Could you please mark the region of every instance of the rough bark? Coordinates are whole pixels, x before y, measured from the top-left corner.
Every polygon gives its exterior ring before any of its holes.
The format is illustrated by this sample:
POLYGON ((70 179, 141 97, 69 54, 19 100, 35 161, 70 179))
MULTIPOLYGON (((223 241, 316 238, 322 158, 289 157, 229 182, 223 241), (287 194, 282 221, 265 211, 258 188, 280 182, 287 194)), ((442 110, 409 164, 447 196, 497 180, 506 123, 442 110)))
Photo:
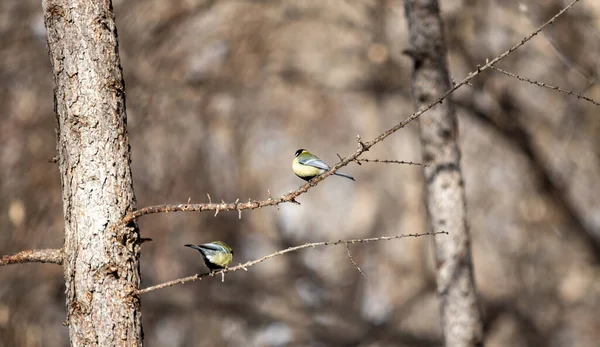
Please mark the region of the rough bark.
MULTIPOLYGON (((434 247, 437 269, 437 284, 440 301, 442 324, 446 347, 483 345, 482 320, 474 281, 468 225, 466 218, 466 206, 464 184, 460 166, 460 150, 457 143, 458 133, 456 113, 450 97, 419 118, 420 135, 422 146, 424 163, 429 166, 424 168, 428 216, 433 230, 449 232, 449 236, 434 237, 434 247)), ((408 53, 414 61, 412 84, 414 102, 419 109, 434 101, 451 87, 449 78, 442 22, 440 17, 438 1, 434 0, 405 0, 405 14, 408 20, 410 45, 408 53)))
POLYGON ((61 177, 65 231, 63 268, 66 285, 67 322, 72 346, 140 346, 142 342, 140 303, 132 294, 139 287, 139 234, 135 223, 120 228, 115 226, 120 219, 136 206, 130 168, 130 154, 126 126, 124 83, 119 59, 116 30, 111 0, 90 1, 80 0, 45 0, 43 6, 45 23, 48 33, 48 48, 53 71, 54 83, 55 111, 58 122, 57 139, 58 161, 61 177))

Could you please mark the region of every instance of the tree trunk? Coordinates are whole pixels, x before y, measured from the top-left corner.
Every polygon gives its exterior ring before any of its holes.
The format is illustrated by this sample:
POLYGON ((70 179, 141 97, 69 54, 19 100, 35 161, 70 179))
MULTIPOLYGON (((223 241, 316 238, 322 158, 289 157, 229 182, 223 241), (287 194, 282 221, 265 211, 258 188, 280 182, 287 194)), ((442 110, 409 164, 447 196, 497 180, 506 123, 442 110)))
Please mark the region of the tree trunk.
MULTIPOLYGON (((437 105, 419 118, 420 135, 422 144, 424 163, 428 165, 424 170, 426 186, 427 209, 431 226, 434 231, 448 231, 450 236, 438 236, 434 238, 434 247, 437 269, 437 284, 440 301, 442 324, 446 347, 482 345, 482 320, 475 287, 470 247, 470 239, 466 217, 466 207, 464 183, 460 166, 460 152, 457 142, 458 133, 456 113, 451 98, 447 98, 443 103, 437 105)), ((417 110, 433 102, 451 87, 449 78, 442 22, 440 17, 438 1, 434 0, 405 0, 405 14, 408 20, 409 32, 409 55, 415 60, 412 80, 413 96, 417 110)))
POLYGON ((139 234, 135 223, 119 228, 117 223, 135 204, 130 165, 130 154, 126 126, 124 83, 119 59, 116 30, 111 0, 44 0, 43 5, 45 23, 48 33, 48 48, 54 76, 55 111, 58 122, 58 162, 61 175, 65 233, 63 266, 66 286, 67 322, 72 346, 142 346, 140 302, 130 294, 139 287, 139 234))

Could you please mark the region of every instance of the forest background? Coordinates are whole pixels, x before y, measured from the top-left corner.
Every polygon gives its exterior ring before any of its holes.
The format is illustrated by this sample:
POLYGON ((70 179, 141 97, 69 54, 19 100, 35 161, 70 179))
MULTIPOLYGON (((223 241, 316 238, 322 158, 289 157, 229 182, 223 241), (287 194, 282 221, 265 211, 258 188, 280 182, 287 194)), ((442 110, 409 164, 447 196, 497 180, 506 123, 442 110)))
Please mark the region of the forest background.
MULTIPOLYGON (((290 170, 294 151, 304 146, 331 164, 356 149, 356 134, 368 140, 410 115, 414 109, 411 97, 412 60, 402 53, 409 39, 402 1, 114 1, 121 59, 126 83, 128 125, 137 206, 207 201, 207 192, 216 202, 267 198, 267 190, 278 196, 303 184, 290 170)), ((595 346, 599 339, 600 250, 600 119, 594 103, 525 82, 496 71, 486 71, 452 96, 457 106, 476 282, 482 306, 488 346, 595 346)), ((211 279, 145 294, 141 301, 146 346, 306 346, 436 345, 442 342, 431 240, 425 237, 351 246, 351 252, 366 278, 356 270, 343 246, 310 249, 271 259, 247 271, 228 274, 224 283, 211 279)), ((141 234, 154 240, 142 245, 142 287, 201 272, 199 255, 182 244, 224 240, 236 250, 234 264, 254 259, 279 249, 307 242, 427 232, 421 167, 364 163, 343 168, 358 182, 333 177, 298 199, 302 204, 244 212, 241 221, 236 212, 155 214, 139 220, 141 234)), ((56 154, 56 120, 53 114, 52 78, 40 1, 0 1, 0 151, 0 255, 25 249, 62 247, 64 226, 59 171, 51 160, 56 154)), ((600 51, 600 3, 584 0, 497 67, 528 78, 561 87, 600 100, 597 80, 600 51)), ((565 1, 464 1, 441 2, 451 76, 456 81, 516 43, 565 6, 565 1)), ((68 342, 62 269, 56 265, 25 264, 0 269, 0 346, 63 346, 68 342)), ((367 153, 364 158, 421 161, 418 127, 415 121, 367 153)))

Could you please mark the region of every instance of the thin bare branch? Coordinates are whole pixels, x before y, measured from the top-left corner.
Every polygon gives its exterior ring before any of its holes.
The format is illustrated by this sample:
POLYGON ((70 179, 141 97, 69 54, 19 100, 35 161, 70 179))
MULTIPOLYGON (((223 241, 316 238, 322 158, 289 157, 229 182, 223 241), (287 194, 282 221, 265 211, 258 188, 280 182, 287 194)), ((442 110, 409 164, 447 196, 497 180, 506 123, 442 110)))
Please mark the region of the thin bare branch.
POLYGON ((418 166, 427 167, 427 165, 422 163, 408 161, 392 160, 369 159, 368 159, 356 159, 356 161, 360 166, 360 162, 373 163, 382 163, 391 164, 389 163, 399 164, 414 165, 418 166))
MULTIPOLYGON (((590 83, 594 85, 596 78, 592 78, 579 66, 566 56, 564 52, 559 48, 554 39, 546 32, 542 32, 542 34, 545 38, 556 54, 558 58, 565 66, 574 71, 581 77, 590 83)), ((532 14, 529 10, 527 6, 520 6, 520 10, 524 13, 525 17, 534 25, 537 25, 537 16, 532 14)))
MULTIPOLYGON (((360 155, 375 145, 416 119, 439 103, 441 103, 450 95, 459 88, 467 84, 474 78, 484 71, 490 68, 502 60, 536 36, 546 27, 554 22, 557 18, 570 9, 581 0, 574 0, 536 30, 524 38, 517 44, 498 56, 491 60, 487 60, 483 66, 478 66, 476 70, 470 73, 460 82, 455 84, 437 99, 394 126, 384 132, 369 142, 363 142, 357 134, 358 149, 352 154, 348 156, 333 166, 329 170, 313 179, 296 190, 277 198, 259 201, 255 200, 243 203, 214 203, 159 205, 146 207, 128 213, 121 221, 123 224, 127 224, 142 216, 156 213, 194 211, 215 211, 215 216, 220 211, 244 210, 249 209, 256 209, 268 206, 276 206, 282 203, 290 202, 300 204, 296 200, 297 197, 305 193, 311 188, 315 186, 344 166, 357 160, 360 155)), ((406 54, 413 54, 415 53, 407 51, 406 54)))
POLYGON ((0 256, 0 266, 22 263, 51 263, 55 264, 62 265, 63 258, 63 254, 61 249, 45 249, 41 250, 30 250, 22 251, 18 253, 11 255, 0 256))
POLYGON ((348 257, 354 266, 363 277, 366 278, 366 276, 355 261, 351 254, 350 249, 348 244, 347 243, 345 244, 346 248, 348 257))
POLYGON ((217 275, 240 270, 246 271, 250 267, 271 258, 292 252, 307 248, 312 248, 320 246, 324 246, 344 244, 346 245, 359 243, 363 243, 392 240, 410 237, 433 236, 441 234, 449 234, 443 230, 439 232, 435 232, 410 234, 404 234, 390 237, 386 236, 358 239, 342 240, 308 243, 301 245, 292 247, 272 253, 261 258, 231 267, 212 273, 197 274, 192 276, 178 279, 142 289, 135 292, 137 295, 176 285, 198 280, 204 277, 217 275))
POLYGON ((536 81, 504 70, 496 67, 492 67, 492 69, 513 78, 515 78, 521 81, 536 85, 545 88, 553 90, 567 94, 589 102, 597 106, 600 106, 600 103, 592 99, 569 90, 554 86, 541 82, 536 81))

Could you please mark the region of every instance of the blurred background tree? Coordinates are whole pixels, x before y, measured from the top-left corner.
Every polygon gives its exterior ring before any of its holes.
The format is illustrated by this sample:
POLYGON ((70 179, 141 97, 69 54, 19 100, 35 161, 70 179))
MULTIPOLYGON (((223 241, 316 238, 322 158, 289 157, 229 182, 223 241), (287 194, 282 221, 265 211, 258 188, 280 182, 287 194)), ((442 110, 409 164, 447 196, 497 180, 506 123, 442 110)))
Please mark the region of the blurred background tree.
MULTIPOLYGON (((134 183, 138 205, 206 201, 206 192, 215 200, 256 199, 282 194, 303 184, 290 170, 294 151, 304 146, 330 163, 354 150, 356 133, 368 140, 413 112, 410 88, 412 61, 401 53, 407 46, 407 29, 402 0, 321 1, 137 0, 114 1, 125 80, 134 183)), ((476 280, 483 306, 488 346, 596 346, 600 338, 600 273, 598 269, 600 230, 600 151, 598 106, 490 71, 456 94, 476 280)), ((244 272, 229 274, 225 282, 203 281, 145 294, 141 299, 146 346, 433 346, 442 343, 430 239, 420 238, 350 247, 367 278, 363 278, 348 260, 344 247, 313 249, 273 259, 244 272)), ((345 168, 358 182, 332 178, 300 198, 301 206, 287 205, 245 213, 240 221, 236 213, 183 213, 151 215, 138 220, 142 236, 155 239, 142 249, 142 287, 202 271, 198 255, 182 245, 223 239, 236 250, 234 263, 253 259, 286 246, 313 241, 426 231, 421 168, 407 166, 364 164, 345 168)), ((59 248, 62 244, 63 222, 59 172, 49 160, 56 155, 51 73, 40 1, 4 0, 0 4, 0 103, 4 116, 0 118, 0 224, 0 255, 32 248, 59 248)), ((599 99, 598 74, 600 3, 583 0, 545 32, 500 63, 501 68, 599 99)), ((561 0, 510 2, 468 0, 441 3, 452 77, 458 81, 482 62, 512 46, 566 4, 561 0)), ((62 270, 59 266, 30 264, 4 267, 0 272, 0 346, 62 346, 68 343, 62 270)), ((415 122, 373 149, 364 157, 419 161, 421 151, 415 122)))

